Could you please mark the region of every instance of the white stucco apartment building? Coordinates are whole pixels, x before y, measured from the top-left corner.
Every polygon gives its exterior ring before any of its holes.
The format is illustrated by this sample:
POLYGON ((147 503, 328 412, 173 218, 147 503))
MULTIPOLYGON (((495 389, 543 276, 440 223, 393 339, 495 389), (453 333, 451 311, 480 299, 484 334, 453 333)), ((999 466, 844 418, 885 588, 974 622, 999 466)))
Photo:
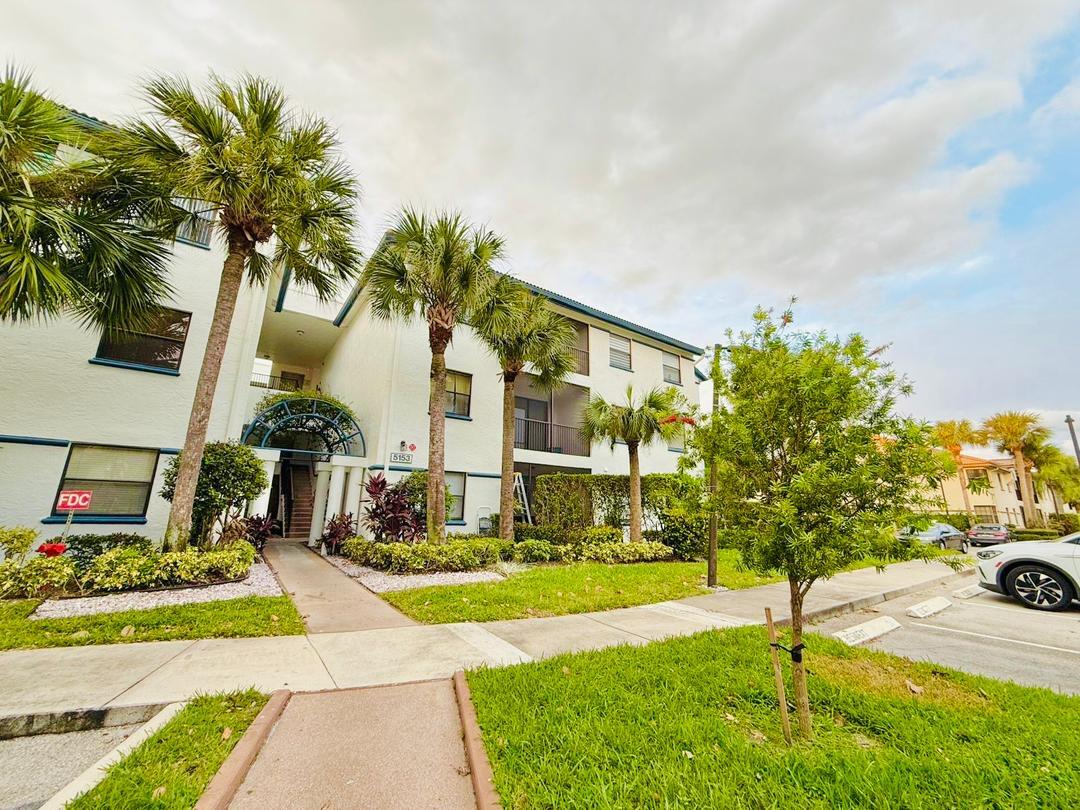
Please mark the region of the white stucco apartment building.
MULTIPOLYGON (((968 491, 969 499, 976 521, 988 523, 1007 523, 1023 529, 1031 524, 1024 512, 1015 463, 1012 458, 986 458, 965 454, 960 459, 967 480, 981 479, 987 483, 977 492, 968 491)), ((1050 487, 1034 482, 1035 508, 1040 512, 1043 526, 1054 513, 1073 513, 1075 509, 1062 500, 1059 494, 1050 487)), ((958 475, 954 475, 942 482, 939 495, 946 510, 953 513, 963 513, 965 508, 961 481, 958 475)))
MULTIPOLYGON (((92 509, 76 515, 77 531, 136 531, 158 538, 164 533, 169 505, 159 495, 164 465, 181 447, 206 340, 224 253, 208 227, 192 229, 175 246, 170 279, 175 289, 170 314, 151 331, 114 344, 68 319, 29 325, 0 324, 0 525, 36 525, 46 537, 61 533, 67 514, 55 507, 61 488, 93 490, 92 509)), ((251 512, 279 514, 291 535, 317 537, 326 518, 337 513, 359 514, 364 477, 380 471, 392 480, 427 465, 427 407, 430 358, 424 324, 380 323, 370 317, 361 290, 346 291, 340 302, 321 303, 285 279, 264 287, 245 287, 241 292, 212 413, 208 440, 243 440, 255 445, 274 483, 251 507, 251 512), (278 415, 256 420, 256 403, 269 391, 317 388, 350 404, 357 423, 332 450, 288 431, 301 423, 278 415)), ((567 385, 550 394, 534 391, 526 374, 518 380, 515 464, 528 488, 544 472, 628 472, 626 448, 584 445, 577 430, 583 405, 592 393, 619 399, 631 383, 638 392, 659 384, 679 385, 690 402, 697 402, 699 348, 552 293, 546 293, 554 308, 573 320, 578 330, 578 369, 567 385)), ((448 354, 446 465, 449 486, 457 497, 450 525, 456 531, 476 531, 482 520, 498 508, 502 392, 498 366, 466 327, 460 327, 448 354)), ((680 448, 655 445, 642 452, 643 472, 675 471, 680 448)))

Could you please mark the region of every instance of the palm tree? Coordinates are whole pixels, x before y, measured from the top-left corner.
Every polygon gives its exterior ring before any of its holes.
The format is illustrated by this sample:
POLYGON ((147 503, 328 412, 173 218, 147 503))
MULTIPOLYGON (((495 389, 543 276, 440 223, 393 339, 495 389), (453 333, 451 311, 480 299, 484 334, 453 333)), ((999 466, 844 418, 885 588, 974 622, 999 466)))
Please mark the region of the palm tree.
POLYGON ((1007 411, 998 413, 984 421, 982 428, 989 442, 995 444, 1000 452, 1009 452, 1013 457, 1016 471, 1020 484, 1025 523, 1030 527, 1036 527, 1042 525, 1041 514, 1035 509, 1034 493, 1031 475, 1025 453, 1026 449, 1045 443, 1050 437, 1049 429, 1041 425, 1039 418, 1036 414, 1029 412, 1007 411))
POLYGON ((959 420, 939 421, 934 427, 934 434, 937 445, 948 451, 956 467, 958 477, 960 482, 965 512, 970 518, 972 512, 967 477, 963 467, 962 456, 962 449, 964 445, 976 445, 984 443, 984 438, 980 432, 973 427, 970 420, 959 420))
POLYGON ((534 367, 533 385, 543 391, 558 387, 577 366, 572 351, 576 341, 576 332, 568 320, 550 309, 546 298, 534 294, 518 283, 504 276, 499 281, 487 305, 480 310, 472 323, 478 335, 499 361, 503 386, 501 483, 500 490, 500 537, 513 540, 515 503, 514 499, 515 387, 516 380, 528 364, 534 367))
POLYGON ((91 153, 112 137, 114 131, 106 127, 95 133, 79 124, 71 113, 32 89, 28 76, 9 68, 0 80, 0 321, 19 322, 70 314, 89 327, 108 329, 134 326, 153 313, 172 291, 165 277, 170 245, 168 229, 157 224, 176 208, 159 200, 154 183, 147 175, 91 153))
POLYGON ((292 113, 280 88, 262 79, 246 75, 233 85, 213 76, 206 91, 197 93, 185 79, 164 77, 151 81, 146 88, 152 116, 125 126, 116 157, 132 166, 153 172, 161 181, 163 192, 216 216, 216 228, 227 248, 218 287, 217 298, 190 416, 166 534, 166 547, 184 548, 190 530, 193 502, 213 400, 240 286, 246 276, 250 284, 265 284, 274 273, 288 273, 298 284, 311 288, 321 300, 331 299, 340 285, 356 277, 360 256, 352 241, 357 190, 353 176, 337 155, 337 136, 324 120, 292 113), (273 252, 268 256, 256 250, 273 239, 273 252))
POLYGON ((594 395, 587 404, 583 417, 582 436, 587 443, 607 441, 613 450, 618 441, 626 444, 629 456, 630 480, 630 542, 640 542, 642 537, 642 505, 639 449, 661 439, 670 440, 681 430, 683 418, 679 412, 681 398, 674 388, 661 386, 655 387, 644 393, 640 399, 635 398, 632 386, 627 386, 625 403, 609 403, 599 395, 594 395))
POLYGON ((503 255, 503 239, 485 228, 473 228, 457 213, 445 213, 434 217, 406 208, 399 215, 366 265, 361 277, 361 285, 368 296, 370 311, 377 319, 409 322, 418 317, 426 320, 431 354, 429 400, 429 450, 427 492, 427 532, 429 542, 442 542, 445 538, 446 501, 445 486, 445 433, 446 377, 445 352, 459 323, 471 320, 491 299, 500 278, 491 267, 503 255))

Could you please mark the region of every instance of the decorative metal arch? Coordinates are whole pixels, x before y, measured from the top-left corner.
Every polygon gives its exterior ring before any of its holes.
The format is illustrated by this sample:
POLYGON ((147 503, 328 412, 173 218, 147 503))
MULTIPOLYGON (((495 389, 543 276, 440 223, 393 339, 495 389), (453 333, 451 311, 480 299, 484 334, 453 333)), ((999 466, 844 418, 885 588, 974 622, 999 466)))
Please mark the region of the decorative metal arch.
POLYGON ((271 438, 277 433, 302 432, 318 436, 330 454, 366 456, 366 445, 361 429, 351 414, 326 400, 298 397, 279 401, 255 416, 242 437, 242 443, 260 447, 270 447, 271 438))

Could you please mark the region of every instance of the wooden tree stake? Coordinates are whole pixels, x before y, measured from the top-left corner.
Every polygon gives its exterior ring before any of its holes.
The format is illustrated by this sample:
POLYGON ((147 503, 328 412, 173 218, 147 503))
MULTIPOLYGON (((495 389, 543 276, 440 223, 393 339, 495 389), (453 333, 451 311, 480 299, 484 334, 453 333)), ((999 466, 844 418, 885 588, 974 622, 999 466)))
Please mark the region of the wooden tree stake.
POLYGON ((782 671, 778 653, 776 632, 770 607, 765 607, 765 614, 770 646, 770 652, 779 704, 782 728, 785 741, 788 745, 792 745, 792 735, 786 698, 786 694, 782 671))

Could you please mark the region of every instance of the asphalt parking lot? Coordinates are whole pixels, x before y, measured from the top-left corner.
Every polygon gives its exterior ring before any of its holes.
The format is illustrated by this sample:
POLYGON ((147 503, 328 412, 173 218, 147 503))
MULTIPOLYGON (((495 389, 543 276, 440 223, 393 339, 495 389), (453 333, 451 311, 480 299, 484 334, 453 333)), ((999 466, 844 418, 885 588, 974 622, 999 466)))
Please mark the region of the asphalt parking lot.
POLYGON ((1044 686, 1063 693, 1080 694, 1080 607, 1057 613, 1040 612, 1023 607, 1009 598, 986 591, 968 599, 954 597, 952 592, 977 582, 974 576, 959 582, 933 588, 860 611, 823 621, 812 627, 817 633, 830 634, 883 615, 894 617, 902 627, 861 645, 922 661, 929 661, 969 672, 1032 686, 1044 686), (906 608, 939 595, 949 599, 953 604, 940 613, 922 619, 906 616, 906 608))

